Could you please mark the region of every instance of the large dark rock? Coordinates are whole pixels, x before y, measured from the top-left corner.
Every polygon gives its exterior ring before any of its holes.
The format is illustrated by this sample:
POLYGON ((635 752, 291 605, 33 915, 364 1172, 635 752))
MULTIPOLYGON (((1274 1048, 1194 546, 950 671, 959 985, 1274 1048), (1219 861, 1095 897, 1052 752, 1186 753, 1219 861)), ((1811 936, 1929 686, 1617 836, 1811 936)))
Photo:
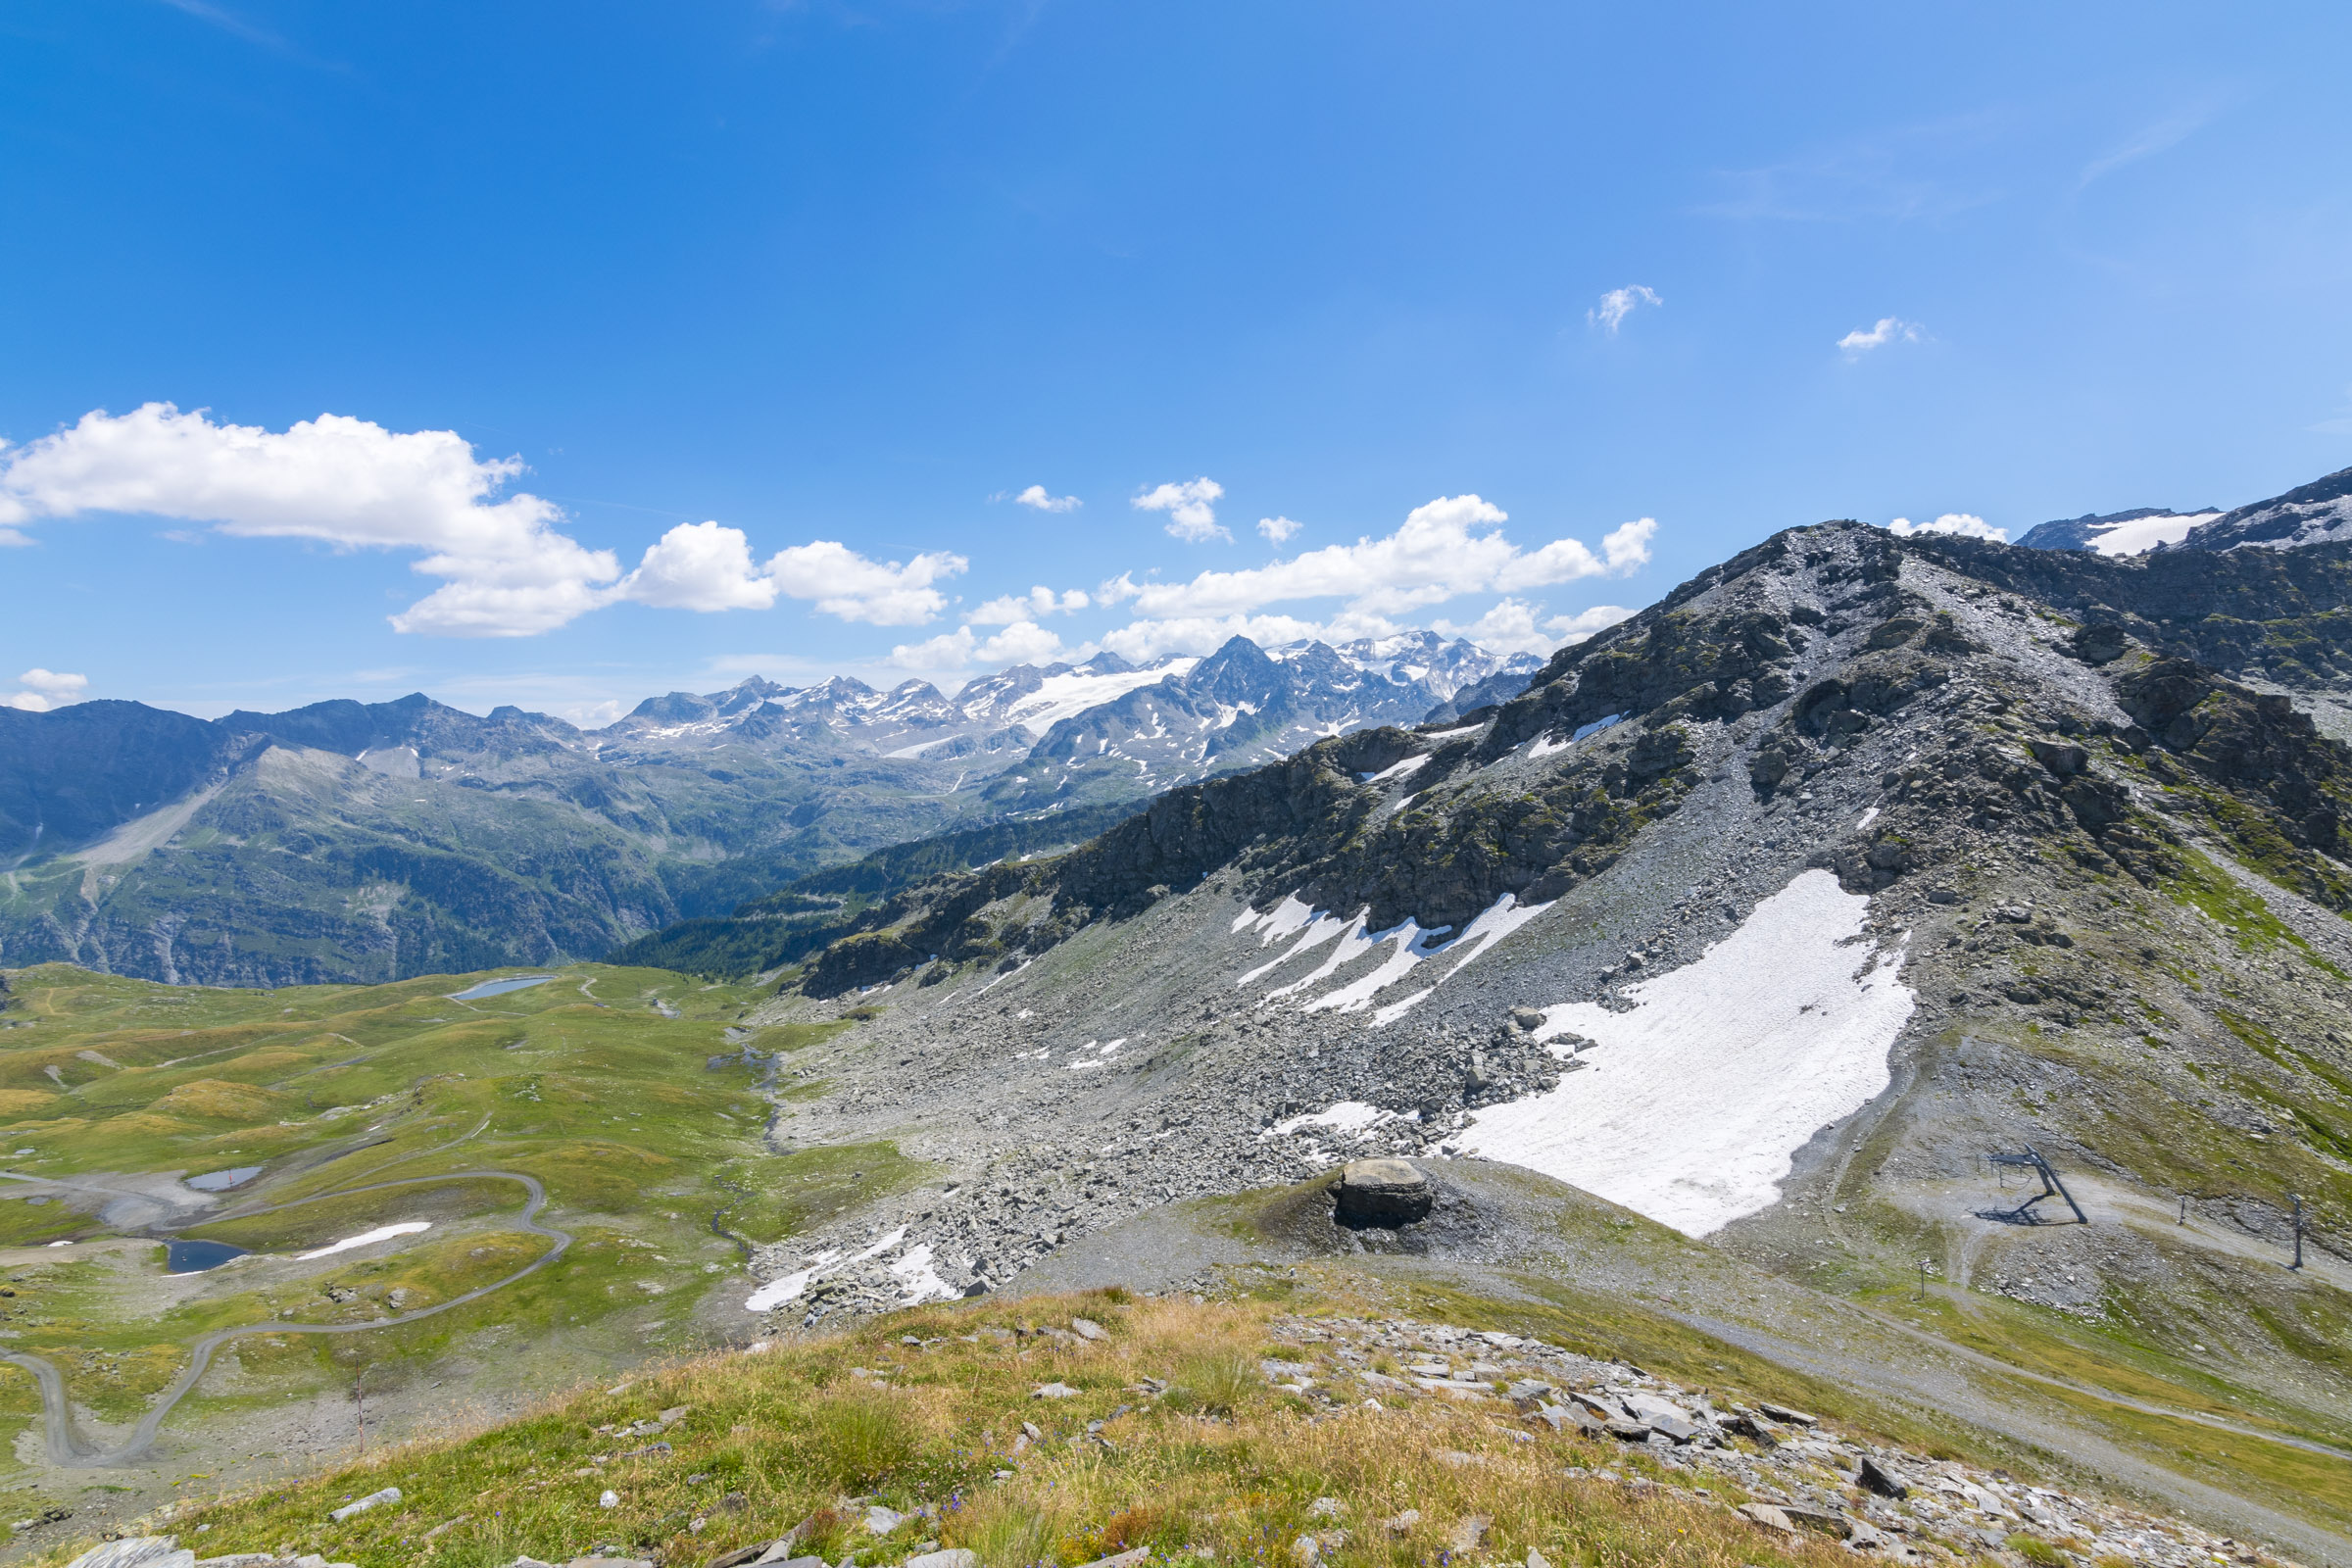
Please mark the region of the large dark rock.
POLYGON ((1434 1204, 1434 1192, 1426 1176, 1406 1160, 1386 1158, 1351 1161, 1343 1167, 1334 1189, 1336 1221, 1351 1228, 1397 1229, 1428 1217, 1434 1204))

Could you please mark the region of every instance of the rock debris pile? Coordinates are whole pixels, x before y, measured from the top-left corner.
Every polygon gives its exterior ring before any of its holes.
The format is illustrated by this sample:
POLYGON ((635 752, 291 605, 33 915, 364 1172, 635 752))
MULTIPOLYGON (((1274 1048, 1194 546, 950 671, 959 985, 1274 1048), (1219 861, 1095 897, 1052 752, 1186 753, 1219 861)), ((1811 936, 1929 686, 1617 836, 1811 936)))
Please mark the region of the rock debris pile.
POLYGON ((1638 1490, 1672 1485, 1791 1541, 1809 1533, 1841 1543, 1851 1551, 1908 1563, 1970 1560, 1991 1553, 2027 1561, 2123 1562, 2172 1568, 2284 1561, 2240 1541, 2111 1502, 2018 1482, 2005 1473, 1843 1438, 1814 1414, 1768 1401, 1724 1403, 1623 1362, 1600 1362, 1533 1339, 1411 1319, 1281 1319, 1272 1334, 1297 1352, 1260 1364, 1266 1379, 1343 1417, 1366 1407, 1441 1396, 1492 1406, 1498 1419, 1581 1433, 1610 1449, 1570 1474, 1638 1490))

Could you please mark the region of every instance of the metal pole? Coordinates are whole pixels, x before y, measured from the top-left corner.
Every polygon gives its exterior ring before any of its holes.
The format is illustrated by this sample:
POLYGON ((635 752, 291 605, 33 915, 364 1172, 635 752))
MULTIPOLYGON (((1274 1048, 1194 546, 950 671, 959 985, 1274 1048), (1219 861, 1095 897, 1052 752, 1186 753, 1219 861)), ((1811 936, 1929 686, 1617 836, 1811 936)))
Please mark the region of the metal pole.
POLYGON ((2180 1214, 2176 1224, 2184 1226, 2188 1202, 2188 1196, 2182 1193, 2180 1197, 2180 1214))
POLYGON ((2303 1241, 2304 1227, 2302 1207, 2299 1195, 2291 1195, 2293 1206, 2292 1222, 2293 1226, 2294 1257, 2291 1268, 2299 1271, 2304 1265, 2303 1252, 2303 1241))

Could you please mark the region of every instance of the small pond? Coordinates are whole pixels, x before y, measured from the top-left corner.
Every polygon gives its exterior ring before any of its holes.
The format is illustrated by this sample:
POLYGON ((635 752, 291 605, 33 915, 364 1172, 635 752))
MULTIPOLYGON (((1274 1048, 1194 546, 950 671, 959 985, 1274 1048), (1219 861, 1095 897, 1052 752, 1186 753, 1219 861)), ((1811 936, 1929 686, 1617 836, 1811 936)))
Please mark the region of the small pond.
POLYGON ((247 1250, 220 1242, 200 1240, 174 1240, 167 1243, 167 1272, 173 1274, 186 1274, 210 1270, 235 1257, 246 1253, 247 1250))
POLYGON ((241 1185, 261 1173, 262 1166, 244 1166, 210 1172, 184 1179, 184 1185, 197 1191, 210 1192, 224 1191, 241 1185))
POLYGON ((550 975, 513 977, 484 982, 460 993, 451 994, 450 1000, 471 1001, 549 983, 557 977, 550 975))

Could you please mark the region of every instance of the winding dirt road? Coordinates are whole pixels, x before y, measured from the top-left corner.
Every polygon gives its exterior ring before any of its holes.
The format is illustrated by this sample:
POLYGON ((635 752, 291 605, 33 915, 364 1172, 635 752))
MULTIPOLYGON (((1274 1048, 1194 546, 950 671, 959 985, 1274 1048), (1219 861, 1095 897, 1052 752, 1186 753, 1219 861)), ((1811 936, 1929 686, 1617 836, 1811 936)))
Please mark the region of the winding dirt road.
POLYGON ((475 1170, 382 1182, 342 1189, 284 1203, 243 1210, 232 1217, 247 1217, 369 1191, 470 1180, 504 1180, 521 1184, 528 1198, 515 1222, 522 1230, 553 1240, 553 1248, 515 1272, 428 1308, 363 1323, 330 1325, 285 1323, 273 1320, 245 1327, 212 1331, 193 1342, 189 1364, 142 1418, 128 1440, 116 1449, 100 1451, 80 1438, 75 1430, 61 1372, 45 1358, 25 1352, 0 1351, 0 1359, 24 1368, 36 1379, 42 1400, 47 1457, 56 1466, 80 1469, 126 1468, 144 1460, 169 1413, 200 1381, 220 1344, 250 1335, 335 1335, 387 1329, 428 1318, 496 1293, 538 1271, 562 1255, 574 1240, 569 1233, 538 1223, 536 1217, 547 1201, 544 1188, 536 1178, 515 1172, 475 1170))

